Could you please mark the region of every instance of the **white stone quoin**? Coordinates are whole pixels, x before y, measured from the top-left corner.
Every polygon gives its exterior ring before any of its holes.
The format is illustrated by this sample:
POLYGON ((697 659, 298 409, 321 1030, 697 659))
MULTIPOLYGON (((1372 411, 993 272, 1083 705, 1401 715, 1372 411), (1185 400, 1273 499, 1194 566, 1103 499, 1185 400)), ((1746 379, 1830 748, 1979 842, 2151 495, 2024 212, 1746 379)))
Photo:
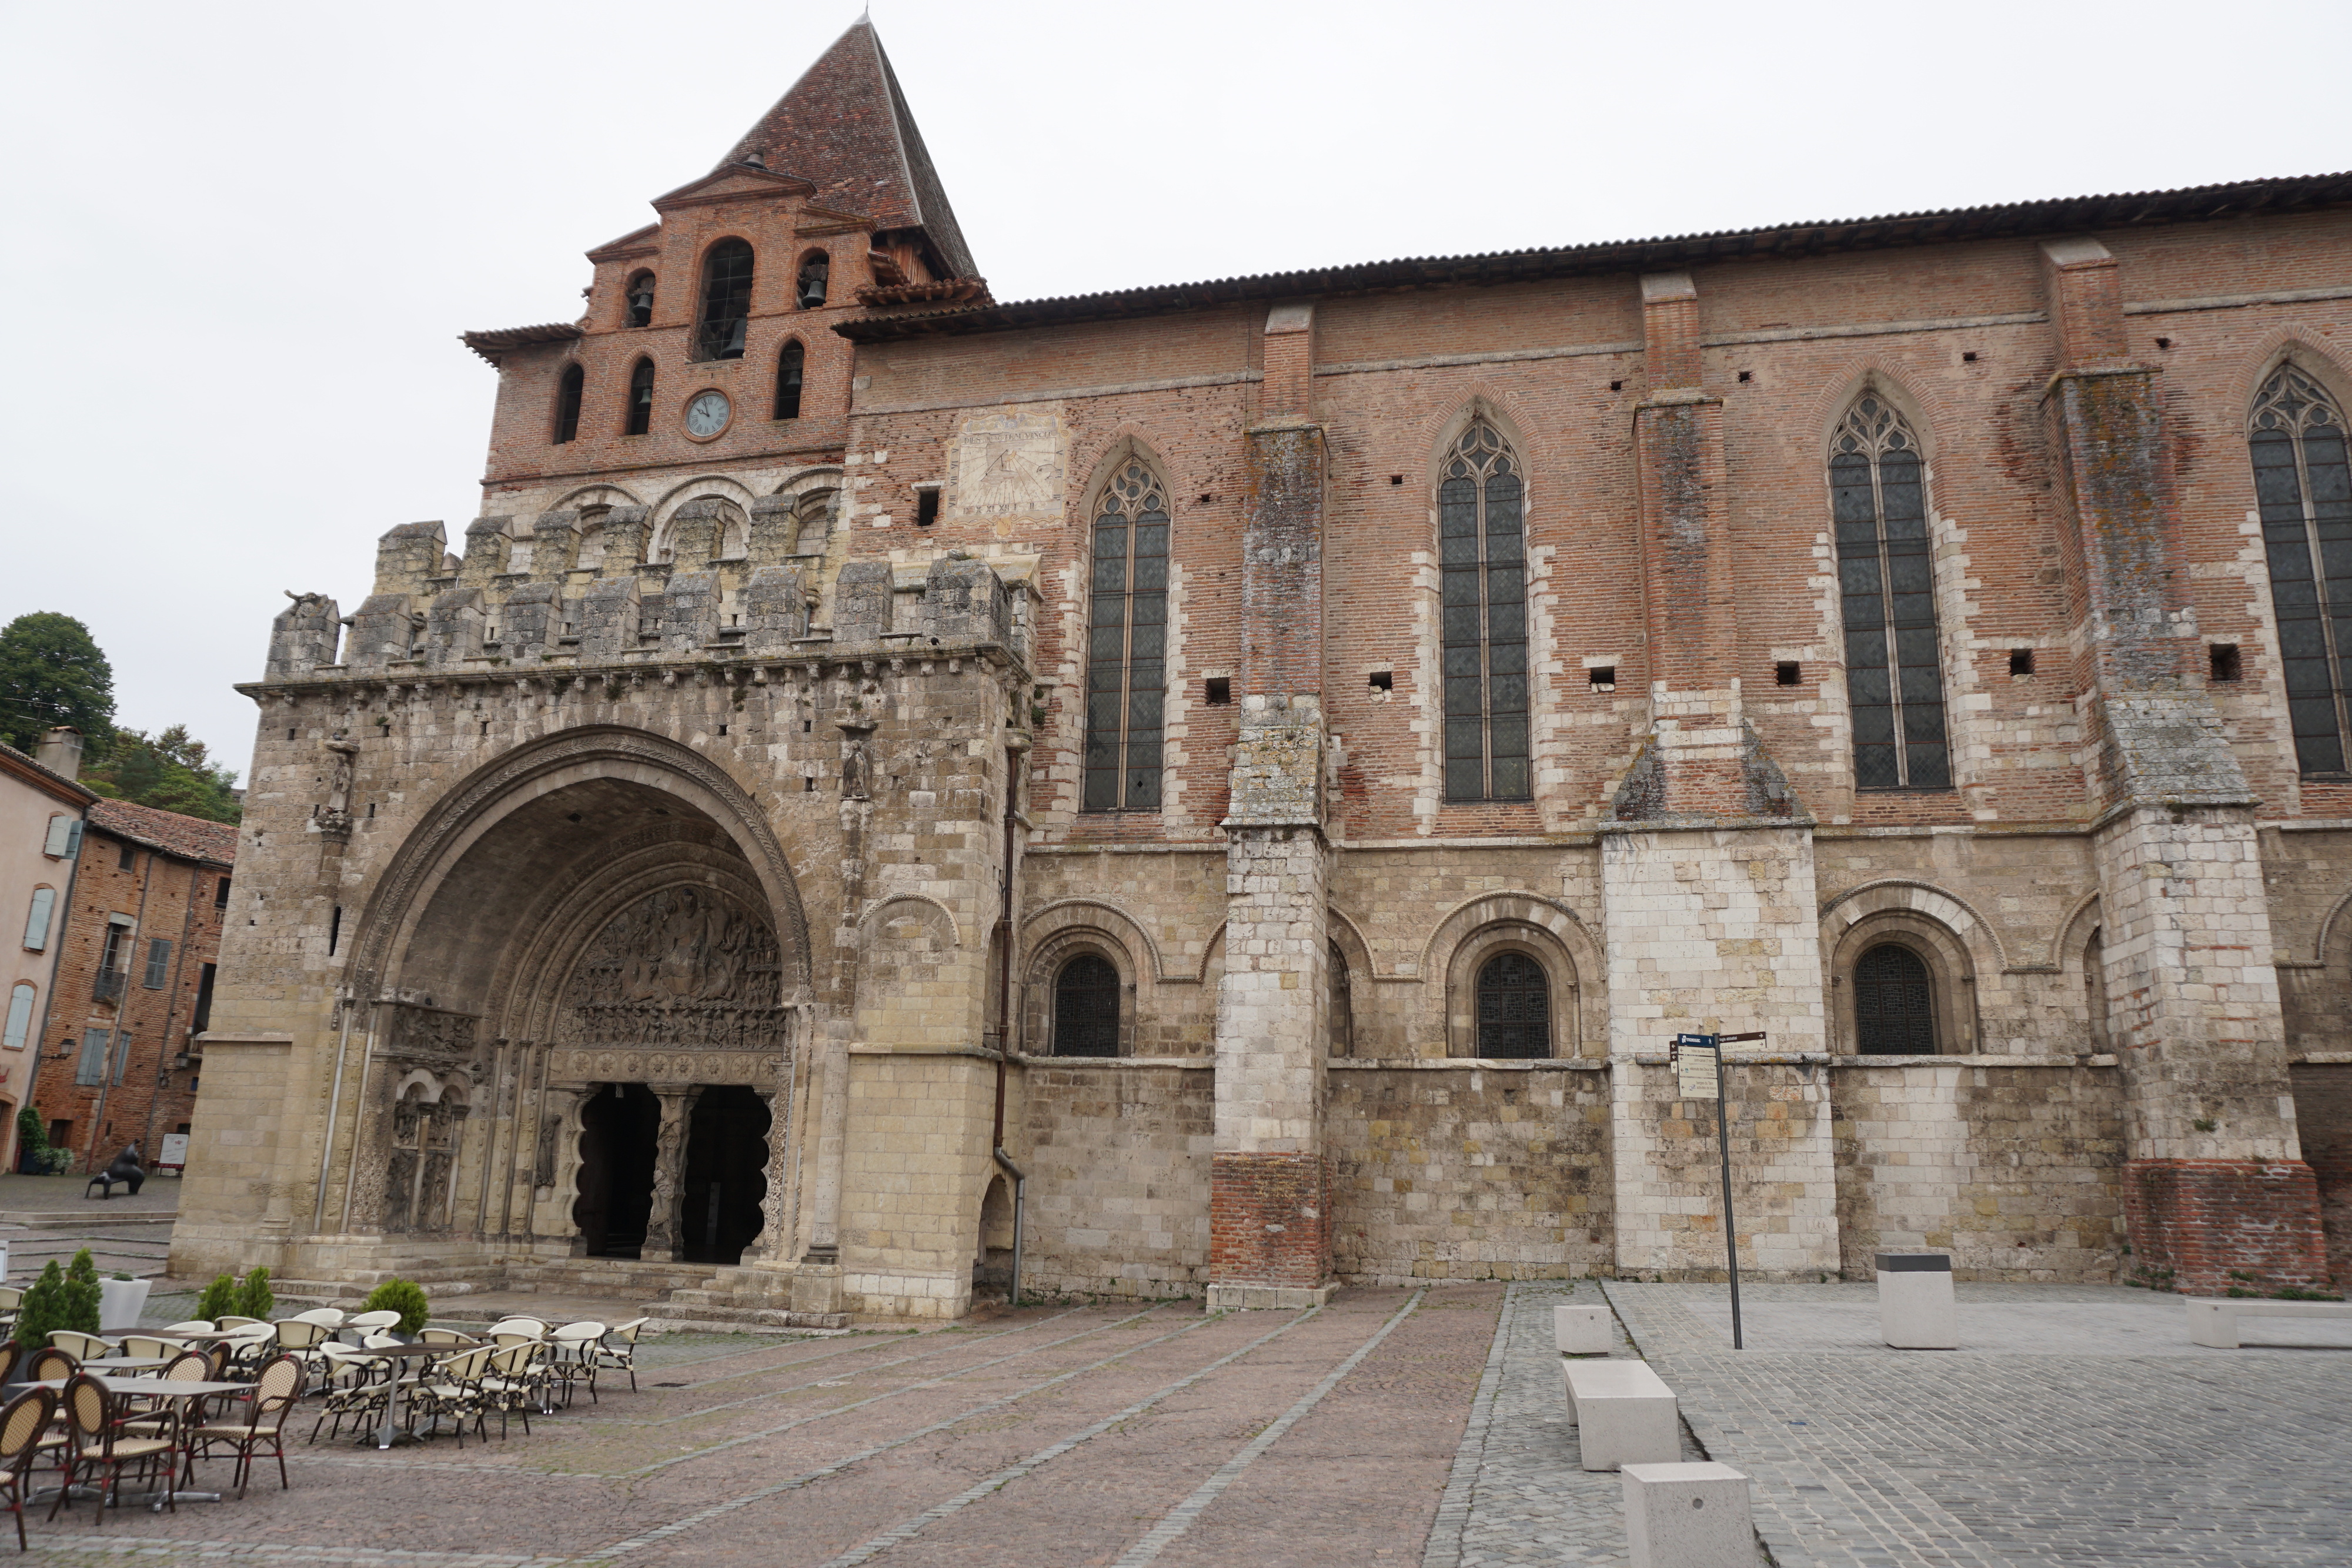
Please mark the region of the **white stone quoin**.
POLYGON ((1569 1401, 1578 1425, 1581 1469, 1605 1471, 1630 1463, 1671 1463, 1681 1458, 1676 1396, 1647 1364, 1634 1359, 1570 1360, 1562 1364, 1569 1401))
POLYGON ((1561 1354, 1606 1355, 1614 1348, 1611 1309, 1604 1306, 1562 1305, 1553 1308, 1556 1347, 1561 1354))
POLYGON ((1750 1514, 1748 1477, 1723 1463, 1628 1463, 1622 1469, 1630 1563, 1633 1568, 1752 1568, 1758 1556, 1750 1514))
POLYGON ((1883 1342, 1891 1347, 1915 1349, 1953 1349, 1958 1347, 1957 1319, 1950 1257, 1942 1253, 1895 1254, 1883 1253, 1876 1255, 1878 1293, 1883 1342))

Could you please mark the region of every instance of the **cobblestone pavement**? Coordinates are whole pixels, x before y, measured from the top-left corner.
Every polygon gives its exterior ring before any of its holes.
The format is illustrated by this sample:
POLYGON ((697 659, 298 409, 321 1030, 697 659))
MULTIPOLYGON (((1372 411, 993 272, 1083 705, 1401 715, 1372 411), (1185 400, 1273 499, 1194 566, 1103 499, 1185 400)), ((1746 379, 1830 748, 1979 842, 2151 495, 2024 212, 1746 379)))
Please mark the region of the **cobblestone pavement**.
POLYGON ((1758 1527, 1780 1565, 1916 1564, 2057 1568, 2177 1563, 2234 1568, 2307 1568, 2352 1563, 2352 1521, 2342 1508, 2343 1477, 2352 1456, 2352 1364, 2341 1329, 2275 1319, 2263 1327, 2263 1346, 2218 1352, 2189 1345, 2180 1299, 2117 1288, 1960 1283, 1959 1352, 1894 1352, 1876 1342, 1874 1285, 1752 1286, 1744 1291, 1747 1350, 1730 1351, 1727 1291, 1722 1287, 1609 1283, 1604 1290, 1635 1343, 1679 1396, 1686 1424, 1712 1455, 1753 1477, 1758 1527))
MULTIPOLYGON (((662 1568, 741 1563, 786 1568, 1118 1565, 1122 1568, 1410 1563, 1420 1552, 1448 1482, 1494 1335, 1499 1285, 1349 1291, 1318 1312, 1204 1314, 1197 1302, 1027 1309, 982 1323, 916 1333, 864 1333, 822 1340, 667 1334, 640 1350, 639 1391, 621 1385, 502 1441, 436 1442, 383 1453, 326 1441, 290 1450, 291 1490, 266 1474, 244 1501, 184 1504, 176 1514, 122 1509, 100 1523, 87 1502, 48 1525, 44 1506, 31 1516, 35 1563, 187 1564, 227 1560, 425 1568, 662 1568)), ((199 1471, 198 1486, 227 1475, 226 1463, 199 1471)))

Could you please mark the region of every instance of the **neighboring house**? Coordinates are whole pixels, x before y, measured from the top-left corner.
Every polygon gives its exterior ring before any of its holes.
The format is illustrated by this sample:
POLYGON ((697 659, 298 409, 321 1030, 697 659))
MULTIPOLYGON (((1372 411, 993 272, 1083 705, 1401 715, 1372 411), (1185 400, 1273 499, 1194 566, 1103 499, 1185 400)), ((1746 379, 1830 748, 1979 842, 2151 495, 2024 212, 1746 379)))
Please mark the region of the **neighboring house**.
POLYGON ((196 1038, 207 1026, 221 928, 237 832, 228 825, 118 800, 97 799, 89 807, 77 872, 65 899, 53 998, 38 1036, 45 1046, 33 1096, 53 1145, 71 1151, 75 1170, 101 1168, 124 1145, 137 1141, 152 1165, 164 1134, 189 1130, 202 1065, 196 1038))
POLYGON ((16 1152, 16 1111, 27 1099, 39 1057, 36 1047, 48 1006, 87 809, 100 798, 76 782, 80 749, 79 737, 68 728, 52 731, 35 757, 0 744, 0 914, 17 940, 0 945, 0 985, 6 991, 0 1026, 0 1169, 14 1169, 16 1152))

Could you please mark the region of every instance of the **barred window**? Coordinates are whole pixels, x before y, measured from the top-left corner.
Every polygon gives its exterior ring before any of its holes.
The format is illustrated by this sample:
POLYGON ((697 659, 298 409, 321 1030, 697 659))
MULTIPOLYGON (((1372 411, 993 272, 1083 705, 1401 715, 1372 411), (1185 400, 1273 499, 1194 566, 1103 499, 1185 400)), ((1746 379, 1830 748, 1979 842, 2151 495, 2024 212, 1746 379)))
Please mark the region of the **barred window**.
POLYGON ((706 260, 703 298, 694 355, 700 360, 737 359, 744 353, 754 269, 754 255, 751 246, 740 239, 728 239, 714 246, 706 260))
POLYGON ((2305 775, 2346 774, 2347 694, 2352 694, 2352 472, 2348 472, 2344 415, 2317 382, 2291 366, 2282 367, 2262 388, 2250 421, 2249 439, 2292 726, 2300 769, 2305 775))
POLYGON ((1870 948, 1857 962, 1853 975, 1856 1050, 1861 1054, 1935 1054, 1931 987, 1927 967, 1918 955, 1903 946, 1888 943, 1870 948))
POLYGON ((1477 1051, 1482 1059, 1542 1059, 1550 1057, 1549 981, 1539 963, 1524 953, 1504 952, 1488 960, 1480 969, 1477 983, 1477 1051))
POLYGON ((1055 981, 1054 1054, 1061 1056, 1113 1057, 1118 1055, 1121 991, 1118 970, 1099 955, 1087 954, 1076 957, 1062 968, 1055 981))
POLYGON ((1864 395, 1853 406, 1832 440, 1829 466, 1839 565, 1856 786, 1860 789, 1945 789, 1951 785, 1923 469, 1916 438, 1898 413, 1875 395, 1864 395))
POLYGON ((1084 810, 1158 810, 1161 800, 1161 736, 1165 678, 1166 599, 1169 516, 1164 489, 1141 462, 1125 463, 1104 493, 1092 530, 1092 562, 1084 810))
POLYGON ((1499 434, 1482 419, 1470 424, 1446 459, 1438 490, 1441 548, 1446 799, 1520 800, 1531 799, 1523 527, 1524 488, 1518 464, 1499 434))

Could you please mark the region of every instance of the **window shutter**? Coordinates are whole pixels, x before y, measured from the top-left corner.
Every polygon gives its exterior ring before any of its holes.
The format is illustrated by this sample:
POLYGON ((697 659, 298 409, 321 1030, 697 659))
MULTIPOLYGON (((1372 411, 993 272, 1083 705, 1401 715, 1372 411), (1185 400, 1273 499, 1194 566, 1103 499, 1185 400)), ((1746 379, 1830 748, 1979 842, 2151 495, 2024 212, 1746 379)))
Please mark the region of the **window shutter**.
POLYGON ((119 1086, 122 1083, 132 1040, 128 1032, 119 1035, 113 1066, 112 1083, 119 1086))
POLYGON ((69 858, 74 852, 78 837, 75 831, 79 826, 79 819, 59 813, 49 818, 43 853, 54 858, 69 858))
POLYGON ((160 989, 164 988, 168 972, 168 962, 173 946, 171 941, 164 939, 151 939, 143 982, 144 988, 160 989))
POLYGON ((104 1081, 108 1030, 103 1029, 86 1030, 79 1057, 77 1064, 76 1082, 78 1086, 100 1086, 104 1081))
POLYGON ((28 1033, 36 989, 30 983, 19 983, 13 988, 5 1019, 5 1034, 0 1036, 0 1043, 11 1050, 24 1049, 28 1033))
POLYGON ((23 941, 24 947, 34 952, 46 952, 47 941, 52 918, 56 892, 54 888, 41 887, 34 890, 23 941))

